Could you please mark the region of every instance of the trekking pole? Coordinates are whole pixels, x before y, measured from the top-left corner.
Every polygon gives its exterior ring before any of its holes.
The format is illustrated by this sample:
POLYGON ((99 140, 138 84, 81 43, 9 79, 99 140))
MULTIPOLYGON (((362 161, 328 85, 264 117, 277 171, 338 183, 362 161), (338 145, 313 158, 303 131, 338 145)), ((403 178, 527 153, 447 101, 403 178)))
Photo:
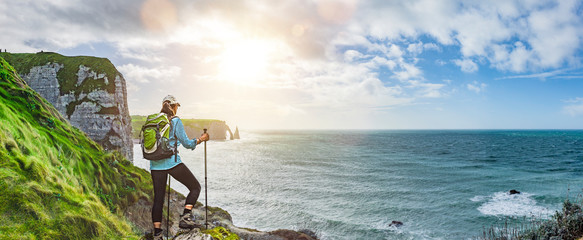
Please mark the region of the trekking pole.
MULTIPOLYGON (((208 206, 207 183, 207 160, 206 145, 206 141, 204 141, 204 155, 205 173, 205 229, 208 230, 208 206)), ((204 133, 207 133, 207 128, 203 129, 204 133)))
POLYGON ((171 188, 170 185, 171 181, 171 177, 169 173, 168 175, 168 185, 167 202, 167 230, 166 235, 167 233, 167 238, 165 239, 169 239, 169 234, 170 236, 169 229, 169 225, 170 219, 169 217, 170 213, 169 208, 170 210, 170 192, 171 188))

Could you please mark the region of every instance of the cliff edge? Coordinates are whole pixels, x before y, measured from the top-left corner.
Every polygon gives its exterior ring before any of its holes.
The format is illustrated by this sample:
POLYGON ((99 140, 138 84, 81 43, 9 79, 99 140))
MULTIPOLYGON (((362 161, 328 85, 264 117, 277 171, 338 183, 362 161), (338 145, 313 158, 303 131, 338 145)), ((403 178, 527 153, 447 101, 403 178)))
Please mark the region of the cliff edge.
POLYGON ((119 150, 128 160, 133 161, 133 147, 131 139, 131 120, 127 103, 127 92, 125 80, 121 74, 108 59, 85 56, 68 57, 56 53, 46 52, 34 53, 0 53, 0 56, 16 69, 20 76, 29 86, 52 104, 62 116, 107 150, 119 150))

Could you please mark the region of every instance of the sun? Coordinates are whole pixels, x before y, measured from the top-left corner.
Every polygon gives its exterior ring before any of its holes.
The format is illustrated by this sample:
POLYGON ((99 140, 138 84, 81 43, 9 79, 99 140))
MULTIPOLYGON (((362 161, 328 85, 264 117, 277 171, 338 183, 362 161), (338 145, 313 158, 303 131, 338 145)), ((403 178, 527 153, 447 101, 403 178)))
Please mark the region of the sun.
POLYGON ((246 40, 233 43, 227 45, 223 53, 220 57, 219 72, 219 78, 222 80, 244 85, 252 85, 260 81, 262 77, 264 77, 267 71, 268 59, 270 51, 270 45, 267 41, 257 40, 246 40))

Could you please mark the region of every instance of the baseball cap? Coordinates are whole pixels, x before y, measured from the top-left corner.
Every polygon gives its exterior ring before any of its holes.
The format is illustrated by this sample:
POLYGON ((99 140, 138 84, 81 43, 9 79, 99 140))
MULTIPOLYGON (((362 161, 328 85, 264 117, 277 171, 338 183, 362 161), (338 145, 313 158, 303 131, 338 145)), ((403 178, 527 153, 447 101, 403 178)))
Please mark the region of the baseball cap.
POLYGON ((171 105, 176 104, 179 106, 180 106, 180 104, 173 95, 167 95, 165 98, 164 96, 163 103, 165 102, 169 102, 171 105))

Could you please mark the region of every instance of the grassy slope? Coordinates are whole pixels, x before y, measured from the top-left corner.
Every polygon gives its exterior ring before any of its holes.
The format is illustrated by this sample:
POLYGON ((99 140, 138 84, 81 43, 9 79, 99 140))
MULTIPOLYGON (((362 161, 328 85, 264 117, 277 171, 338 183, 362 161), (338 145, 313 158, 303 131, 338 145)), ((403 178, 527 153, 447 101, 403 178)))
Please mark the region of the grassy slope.
MULTIPOLYGON (((224 121, 213 119, 181 119, 185 127, 188 127, 194 130, 198 130, 198 129, 202 130, 204 128, 209 128, 212 122, 222 122, 224 121)), ((139 134, 143 125, 144 125, 147 116, 133 115, 131 116, 132 122, 132 139, 139 139, 139 134)))
POLYGON ((131 225, 122 215, 122 209, 141 198, 149 199, 152 195, 151 182, 148 172, 133 166, 118 153, 107 153, 83 133, 66 122, 49 103, 26 85, 7 62, 0 56, 0 239, 33 239, 37 238, 60 239, 85 239, 90 238, 101 239, 138 238, 138 234, 133 232, 131 225))

